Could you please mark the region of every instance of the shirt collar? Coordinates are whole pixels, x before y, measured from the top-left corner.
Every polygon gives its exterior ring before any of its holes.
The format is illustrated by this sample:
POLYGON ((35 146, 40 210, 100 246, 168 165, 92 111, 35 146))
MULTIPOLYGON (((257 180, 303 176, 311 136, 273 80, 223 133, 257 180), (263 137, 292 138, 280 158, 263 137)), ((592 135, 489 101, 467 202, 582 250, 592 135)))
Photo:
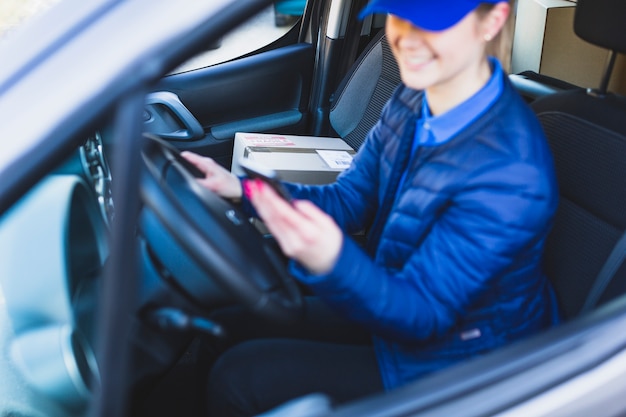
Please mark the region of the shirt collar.
POLYGON ((467 126, 477 119, 496 101, 503 91, 503 82, 504 72, 500 64, 497 59, 490 57, 489 60, 493 69, 492 74, 488 82, 476 93, 470 98, 448 111, 438 116, 432 116, 428 107, 426 94, 423 96, 421 116, 418 120, 415 141, 421 145, 438 145, 446 142, 455 136, 467 126))

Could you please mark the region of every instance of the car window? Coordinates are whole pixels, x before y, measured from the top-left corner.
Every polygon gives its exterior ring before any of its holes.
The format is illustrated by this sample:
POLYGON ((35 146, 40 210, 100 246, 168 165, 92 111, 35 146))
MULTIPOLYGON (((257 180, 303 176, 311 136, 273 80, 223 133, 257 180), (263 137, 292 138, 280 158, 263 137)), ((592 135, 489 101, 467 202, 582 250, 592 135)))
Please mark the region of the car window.
POLYGON ((209 66, 228 61, 258 50, 270 44, 283 36, 298 23, 303 13, 306 0, 285 0, 276 2, 235 30, 207 47, 206 51, 189 60, 174 70, 173 73, 179 73, 209 66))
POLYGON ((2 0, 0 3, 0 40, 4 39, 12 33, 16 28, 35 16, 43 13, 61 0, 2 0))
MULTIPOLYGON (((267 8, 248 22, 207 47, 205 51, 186 62, 175 70, 174 73, 183 72, 228 61, 255 51, 270 44, 283 36, 298 23, 304 11, 306 0, 280 0, 267 8)), ((0 5, 0 41, 7 37, 25 22, 46 11, 61 0, 1 0, 0 5)))

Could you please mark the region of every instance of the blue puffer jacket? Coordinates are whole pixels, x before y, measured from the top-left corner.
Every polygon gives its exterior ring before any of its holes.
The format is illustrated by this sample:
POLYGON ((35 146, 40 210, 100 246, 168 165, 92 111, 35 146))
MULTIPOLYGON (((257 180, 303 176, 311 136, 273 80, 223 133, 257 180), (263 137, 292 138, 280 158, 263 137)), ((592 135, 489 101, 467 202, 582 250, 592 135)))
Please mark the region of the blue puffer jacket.
POLYGON ((557 204, 558 194, 551 154, 538 121, 507 80, 502 94, 489 110, 456 137, 440 145, 419 148, 396 200, 396 190, 408 161, 416 121, 421 108, 422 93, 403 87, 399 88, 384 110, 381 120, 370 133, 351 166, 331 186, 288 185, 297 198, 311 200, 328 212, 347 233, 370 229, 368 245, 365 251, 347 236, 336 265, 326 276, 312 275, 297 265, 291 265, 294 276, 312 288, 314 292, 348 316, 372 329, 383 382, 387 388, 395 387, 427 373, 493 349, 546 328, 558 320, 553 294, 540 266, 544 244, 557 204))

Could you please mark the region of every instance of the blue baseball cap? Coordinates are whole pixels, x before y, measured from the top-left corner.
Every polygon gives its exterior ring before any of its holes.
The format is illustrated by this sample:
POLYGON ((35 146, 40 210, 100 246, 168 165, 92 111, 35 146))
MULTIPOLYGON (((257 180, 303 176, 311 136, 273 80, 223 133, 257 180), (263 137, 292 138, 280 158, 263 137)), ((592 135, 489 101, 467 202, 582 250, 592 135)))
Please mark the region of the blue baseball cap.
POLYGON ((389 13, 411 22, 416 26, 422 29, 430 31, 440 31, 448 28, 454 25, 461 20, 470 12, 477 8, 480 4, 485 3, 495 4, 505 0, 372 0, 363 10, 360 14, 361 18, 373 13, 389 13))

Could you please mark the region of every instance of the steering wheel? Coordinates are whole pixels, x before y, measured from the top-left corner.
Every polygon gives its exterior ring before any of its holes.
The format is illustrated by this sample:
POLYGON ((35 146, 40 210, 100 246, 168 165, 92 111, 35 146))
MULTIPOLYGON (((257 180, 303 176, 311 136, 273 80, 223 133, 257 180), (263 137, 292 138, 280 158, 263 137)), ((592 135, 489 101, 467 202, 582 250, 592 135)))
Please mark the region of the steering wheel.
POLYGON ((200 306, 210 310, 221 304, 238 302, 266 318, 283 321, 298 318, 303 309, 302 296, 297 283, 288 273, 284 262, 271 241, 263 237, 258 230, 236 206, 198 184, 195 178, 204 176, 197 169, 181 156, 176 148, 155 136, 145 135, 146 141, 142 155, 145 166, 141 180, 141 193, 144 204, 140 225, 154 263, 164 278, 200 306))

